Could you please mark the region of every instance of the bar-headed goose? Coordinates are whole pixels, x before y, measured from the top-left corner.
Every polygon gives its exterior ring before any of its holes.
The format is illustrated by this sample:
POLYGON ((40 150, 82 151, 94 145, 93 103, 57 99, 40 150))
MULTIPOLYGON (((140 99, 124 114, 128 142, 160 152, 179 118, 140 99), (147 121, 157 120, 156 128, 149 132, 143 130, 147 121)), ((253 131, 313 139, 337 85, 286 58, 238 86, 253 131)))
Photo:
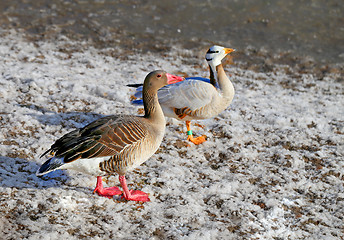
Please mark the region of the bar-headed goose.
MULTIPOLYGON (((195 144, 203 143, 206 139, 205 135, 194 138, 190 126, 190 120, 207 119, 216 116, 227 108, 232 101, 235 93, 234 88, 230 80, 227 76, 224 70, 221 62, 224 57, 235 50, 231 48, 226 48, 214 45, 208 50, 205 57, 209 65, 210 75, 210 79, 195 77, 186 78, 185 80, 159 89, 158 94, 159 102, 164 112, 165 116, 174 118, 182 121, 186 121, 188 139, 195 144)), ((138 99, 131 102, 135 104, 142 104, 141 95, 142 97, 142 87, 138 87, 135 94, 138 99)), ((128 85, 132 87, 136 85, 128 85)))

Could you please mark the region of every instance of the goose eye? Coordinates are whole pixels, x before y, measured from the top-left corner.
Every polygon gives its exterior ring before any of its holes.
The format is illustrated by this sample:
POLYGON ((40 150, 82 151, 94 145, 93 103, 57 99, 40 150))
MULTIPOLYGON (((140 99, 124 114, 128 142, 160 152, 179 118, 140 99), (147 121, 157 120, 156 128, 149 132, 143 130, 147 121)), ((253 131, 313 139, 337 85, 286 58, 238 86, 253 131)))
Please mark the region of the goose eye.
POLYGON ((163 75, 158 74, 157 77, 159 78, 163 75))

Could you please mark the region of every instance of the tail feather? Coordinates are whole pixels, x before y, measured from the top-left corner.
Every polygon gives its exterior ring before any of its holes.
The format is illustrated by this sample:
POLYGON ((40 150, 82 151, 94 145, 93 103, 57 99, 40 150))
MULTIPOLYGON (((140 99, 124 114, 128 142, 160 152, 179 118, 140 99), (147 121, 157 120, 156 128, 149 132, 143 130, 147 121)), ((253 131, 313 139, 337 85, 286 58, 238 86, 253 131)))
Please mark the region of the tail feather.
POLYGON ((141 87, 144 85, 141 83, 139 84, 127 84, 128 87, 139 88, 137 87, 141 87))
POLYGON ((36 176, 40 176, 44 175, 61 167, 64 163, 63 158, 60 158, 52 157, 42 164, 40 168, 37 170, 36 175, 36 176))

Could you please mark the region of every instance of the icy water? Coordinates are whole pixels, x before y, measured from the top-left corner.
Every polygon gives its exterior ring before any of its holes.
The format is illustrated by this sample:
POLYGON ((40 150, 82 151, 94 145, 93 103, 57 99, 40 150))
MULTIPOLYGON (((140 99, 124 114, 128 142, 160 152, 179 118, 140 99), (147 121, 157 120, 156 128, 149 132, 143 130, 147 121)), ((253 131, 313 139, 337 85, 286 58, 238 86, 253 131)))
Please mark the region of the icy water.
POLYGON ((245 1, 227 0, 210 1, 206 0, 175 1, 165 0, 156 1, 150 0, 143 1, 133 0, 122 1, 90 0, 53 0, 49 1, 41 0, 13 0, 0 2, 0 9, 2 13, 0 20, 1 26, 24 30, 35 38, 47 38, 61 34, 74 38, 81 38, 92 39, 98 47, 119 47, 142 51, 167 51, 170 46, 177 44, 188 49, 207 47, 211 44, 215 43, 233 47, 238 49, 238 55, 245 55, 247 61, 255 55, 264 54, 275 55, 279 60, 285 58, 281 63, 288 63, 304 58, 323 64, 344 63, 344 5, 342 0, 315 0, 307 1, 293 0, 285 1, 249 0, 245 1))

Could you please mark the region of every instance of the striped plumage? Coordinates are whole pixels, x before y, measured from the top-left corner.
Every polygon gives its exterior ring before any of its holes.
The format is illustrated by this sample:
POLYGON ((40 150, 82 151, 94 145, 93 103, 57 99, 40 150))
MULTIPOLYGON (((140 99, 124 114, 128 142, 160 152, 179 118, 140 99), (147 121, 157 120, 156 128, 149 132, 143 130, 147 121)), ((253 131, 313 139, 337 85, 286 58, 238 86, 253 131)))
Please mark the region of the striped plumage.
POLYGON ((44 163, 37 172, 37 177, 57 169, 71 169, 99 176, 95 191, 99 194, 108 197, 122 193, 116 186, 105 190, 102 186, 102 181, 101 176, 117 173, 120 175, 120 181, 124 191, 123 195, 128 200, 145 201, 149 201, 148 195, 140 191, 129 191, 127 188, 124 175, 129 171, 146 161, 158 148, 163 138, 165 127, 165 119, 157 97, 157 90, 165 85, 183 79, 160 71, 156 71, 151 73, 146 77, 143 90, 144 94, 145 116, 115 115, 107 116, 97 120, 82 128, 71 132, 58 139, 44 155, 49 154, 54 155, 44 163))
MULTIPOLYGON (((162 87, 158 92, 159 102, 164 112, 165 116, 175 118, 186 122, 188 132, 188 139, 194 143, 199 144, 205 141, 205 136, 201 136, 197 138, 193 137, 190 127, 190 120, 207 119, 216 116, 227 108, 232 101, 234 96, 234 87, 224 71, 221 61, 227 54, 234 51, 234 49, 217 46, 212 46, 206 54, 206 59, 209 65, 210 75, 210 79, 198 78, 188 78, 184 81, 162 87)), ((140 98, 142 88, 137 88, 135 95, 136 97, 140 98)), ((140 100, 136 100, 132 103, 140 103, 140 100)))

